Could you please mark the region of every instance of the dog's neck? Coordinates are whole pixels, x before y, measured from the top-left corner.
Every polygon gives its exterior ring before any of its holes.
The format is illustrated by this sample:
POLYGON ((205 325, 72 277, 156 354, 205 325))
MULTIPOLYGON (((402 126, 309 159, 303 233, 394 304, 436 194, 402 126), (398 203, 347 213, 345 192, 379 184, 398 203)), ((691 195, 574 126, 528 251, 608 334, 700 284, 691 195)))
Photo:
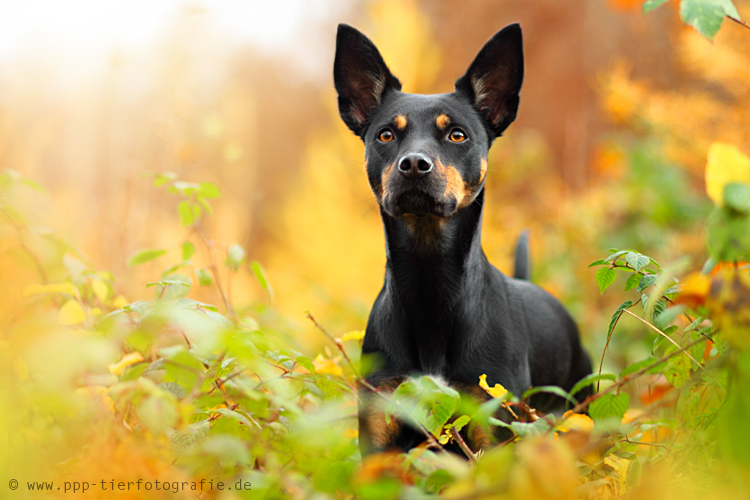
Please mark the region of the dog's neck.
POLYGON ((449 219, 439 219, 432 216, 394 218, 382 212, 386 238, 387 264, 385 281, 394 301, 408 317, 407 331, 397 333, 405 335, 407 344, 413 347, 412 355, 423 371, 439 373, 449 354, 449 347, 459 340, 450 338, 456 310, 465 296, 466 284, 476 281, 478 287, 487 261, 481 247, 481 228, 484 193, 483 188, 474 202, 449 219))

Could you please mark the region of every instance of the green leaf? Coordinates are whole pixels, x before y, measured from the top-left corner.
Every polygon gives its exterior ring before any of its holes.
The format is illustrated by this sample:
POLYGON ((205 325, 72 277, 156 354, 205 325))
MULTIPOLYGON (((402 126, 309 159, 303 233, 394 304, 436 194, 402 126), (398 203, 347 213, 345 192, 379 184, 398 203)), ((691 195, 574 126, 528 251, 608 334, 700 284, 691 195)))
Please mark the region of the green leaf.
POLYGON ((589 268, 600 265, 604 264, 607 262, 603 259, 598 259, 600 260, 597 260, 588 265, 589 268))
POLYGON ((298 364, 312 373, 315 373, 315 370, 313 362, 310 358, 304 356, 300 356, 295 359, 295 360, 298 364))
POLYGON ((472 418, 473 421, 481 425, 486 425, 489 423, 489 419, 496 414, 500 406, 503 402, 501 399, 493 398, 481 404, 477 410, 473 413, 472 418))
POLYGON ((724 9, 724 13, 728 16, 738 20, 742 20, 732 0, 718 0, 724 9))
POLYGON ((539 393, 547 393, 555 395, 565 399, 575 406, 579 403, 566 391, 560 387, 556 386, 537 386, 529 389, 524 393, 521 399, 526 400, 532 396, 539 393))
POLYGON ((184 261, 186 261, 190 259, 195 253, 195 248, 194 244, 188 241, 182 244, 182 257, 184 261))
POLYGON ((596 277, 596 281, 599 287, 601 295, 615 280, 616 276, 616 271, 608 267, 602 267, 597 270, 596 277))
POLYGON ((31 179, 27 179, 23 178, 19 182, 29 187, 42 193, 45 193, 45 189, 38 183, 35 181, 31 179))
POLYGON ((138 251, 128 258, 127 265, 130 267, 136 266, 150 261, 155 259, 165 254, 167 251, 163 249, 146 249, 138 251))
POLYGON ((646 14, 659 7, 668 1, 669 0, 646 0, 643 5, 643 13, 646 14))
POLYGON ((707 221, 709 251, 712 257, 718 261, 745 260, 745 256, 750 256, 750 216, 738 213, 734 209, 725 206, 712 212, 707 221))
POLYGON ((665 302, 662 300, 656 300, 653 304, 653 306, 650 305, 652 300, 650 296, 642 293, 641 298, 641 302, 642 308, 647 320, 655 324, 655 318, 665 311, 667 307, 665 302))
POLYGON ((709 40, 713 40, 721 25, 725 15, 730 15, 738 18, 736 9, 730 0, 682 0, 680 6, 680 14, 683 22, 695 28, 698 32, 709 40))
MULTIPOLYGON (((683 352, 667 360, 664 370, 664 376, 674 387, 679 388, 685 384, 690 378, 691 366, 692 362, 686 354, 683 352)), ((679 349, 675 346, 671 345, 666 349, 665 354, 666 355, 672 354, 679 349)))
POLYGON ((468 424, 471 419, 468 415, 463 415, 459 417, 453 422, 451 424, 452 427, 456 428, 457 431, 460 431, 464 426, 468 424))
MULTIPOLYGON (((629 250, 620 250, 622 251, 617 251, 612 254, 605 259, 605 262, 609 262, 616 261, 618 257, 619 257, 630 252, 629 250)), ((610 251, 612 250, 614 249, 610 249, 610 251)))
POLYGON ((628 291, 638 286, 642 278, 642 275, 638 273, 633 273, 628 279, 625 286, 624 291, 628 291))
POLYGON ((724 188, 724 203, 737 211, 746 214, 750 213, 750 186, 743 183, 729 183, 724 188))
POLYGON ((228 248, 227 252, 227 256, 225 261, 225 265, 234 271, 237 271, 241 265, 245 262, 246 257, 246 253, 244 249, 238 244, 233 244, 228 248))
POLYGON ((611 380, 613 381, 617 379, 614 374, 603 373, 601 374, 595 374, 593 373, 588 375, 575 384, 569 393, 573 396, 584 388, 588 386, 592 385, 602 380, 611 380))
POLYGON ((178 412, 174 401, 172 401, 170 397, 152 396, 146 399, 138 408, 138 413, 142 422, 154 435, 158 435, 175 426, 178 420, 178 412))
POLYGON ((639 484, 642 472, 642 465, 638 458, 634 458, 630 463, 627 470, 626 477, 626 485, 627 489, 633 488, 639 484))
POLYGON ((654 283, 657 279, 659 275, 651 274, 646 274, 641 278, 637 288, 637 292, 642 292, 646 288, 654 283))
MULTIPOLYGON (((549 431, 552 425, 546 418, 540 418, 531 423, 516 422, 518 421, 511 422, 510 427, 519 437, 524 437, 539 436, 549 431)), ((493 419, 493 423, 498 422, 498 419, 493 419)))
POLYGON ((200 188, 198 184, 181 181, 175 181, 169 190, 176 193, 182 194, 186 196, 192 195, 198 192, 200 188))
POLYGON ((714 268, 718 263, 717 259, 713 257, 709 257, 705 262, 702 268, 701 273, 701 274, 708 275, 714 268))
POLYGON ((195 269, 195 274, 198 279, 200 286, 209 286, 213 284, 213 279, 211 273, 205 268, 195 269))
POLYGON ((628 393, 622 393, 615 395, 611 393, 607 393, 594 401, 589 406, 589 414, 594 421, 615 418, 621 420, 628 408, 630 403, 630 399, 628 393))
POLYGON ((196 200, 203 208, 207 214, 212 215, 213 215, 213 210, 210 204, 206 198, 202 196, 198 196, 197 195, 196 200))
POLYGON ((187 226, 191 225, 195 222, 195 218, 193 212, 190 205, 187 201, 183 200, 178 204, 177 208, 180 219, 183 226, 187 226))
POLYGON ((672 322, 676 318, 685 311, 685 305, 677 305, 664 310, 654 316, 654 322, 655 326, 661 330, 663 330, 669 326, 672 322))
POLYGON ((617 322, 623 311, 629 308, 633 305, 632 301, 628 300, 620 304, 613 315, 610 322, 608 330, 608 334, 607 338, 609 339, 615 327, 617 322))
POLYGON ((201 217, 202 213, 202 209, 200 205, 198 204, 192 204, 191 207, 193 215, 194 221, 199 221, 201 217))
POLYGON ((156 174, 153 185, 155 187, 159 187, 177 178, 177 173, 167 171, 167 172, 160 173, 156 174))
POLYGON ((261 264, 254 260, 251 264, 251 268, 254 275, 256 279, 262 288, 267 291, 271 300, 273 299, 274 292, 267 275, 265 270, 261 264))
MULTIPOLYGON (((160 388, 173 395, 178 399, 181 399, 187 396, 186 390, 179 384, 175 382, 166 382, 159 384, 160 388)), ((153 370, 154 362, 145 370, 153 370)), ((160 361, 164 361, 162 358, 160 361)))
MULTIPOLYGON (((647 367, 652 365, 659 360, 654 357, 649 357, 642 360, 633 363, 629 365, 620 372, 620 378, 624 377, 637 372, 647 367)), ((665 365, 665 363, 662 363, 647 371, 647 373, 652 374, 656 374, 660 373, 665 365)))
MULTIPOLYGON (((397 412, 400 417, 410 421, 415 421, 422 424, 432 433, 436 435, 452 416, 457 407, 460 397, 457 391, 436 382, 432 377, 424 376, 416 380, 411 379, 404 382, 393 392, 392 399, 399 403, 399 409, 391 409, 389 413, 397 412)), ((390 410, 386 409, 387 416, 390 410)))
POLYGON ((648 257, 636 252, 628 252, 625 256, 626 262, 633 267, 636 271, 640 271, 644 267, 649 264, 650 260, 648 257))
POLYGON ((206 198, 212 199, 219 198, 221 195, 219 188, 215 184, 211 182, 201 182, 199 186, 199 194, 206 198))

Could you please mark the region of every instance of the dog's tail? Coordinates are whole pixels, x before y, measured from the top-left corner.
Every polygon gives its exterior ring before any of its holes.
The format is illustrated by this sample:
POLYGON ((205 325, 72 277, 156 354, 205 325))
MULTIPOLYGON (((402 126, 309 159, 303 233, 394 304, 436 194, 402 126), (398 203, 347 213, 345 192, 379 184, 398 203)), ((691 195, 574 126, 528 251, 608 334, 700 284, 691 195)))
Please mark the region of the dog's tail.
POLYGON ((530 280, 530 270, 529 245, 528 244, 528 230, 524 230, 520 235, 517 242, 515 255, 514 278, 524 280, 530 280))

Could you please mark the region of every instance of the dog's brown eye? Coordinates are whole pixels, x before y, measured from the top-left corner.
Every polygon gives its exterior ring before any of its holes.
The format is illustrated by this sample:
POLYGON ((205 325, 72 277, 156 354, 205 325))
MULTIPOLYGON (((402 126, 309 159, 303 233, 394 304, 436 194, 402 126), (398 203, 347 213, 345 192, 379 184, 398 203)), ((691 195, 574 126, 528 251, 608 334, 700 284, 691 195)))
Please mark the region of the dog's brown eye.
POLYGON ((459 129, 453 129, 449 135, 449 139, 453 142, 459 143, 464 141, 465 139, 466 141, 466 136, 464 132, 459 129))
POLYGON ((387 142, 385 143, 392 141, 394 137, 394 135, 390 129, 385 129, 379 133, 379 140, 382 142, 387 142))

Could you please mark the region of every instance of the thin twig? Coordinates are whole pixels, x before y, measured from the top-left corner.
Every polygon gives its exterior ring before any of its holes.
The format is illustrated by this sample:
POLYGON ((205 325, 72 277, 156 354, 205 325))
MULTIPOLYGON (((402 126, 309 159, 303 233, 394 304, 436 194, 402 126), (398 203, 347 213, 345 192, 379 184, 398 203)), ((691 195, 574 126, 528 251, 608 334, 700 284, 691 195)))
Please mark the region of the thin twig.
MULTIPOLYGON (((602 372, 604 359, 608 348, 609 343, 616 327, 619 321, 622 316, 622 312, 638 304, 641 300, 639 299, 638 301, 632 304, 627 308, 620 311, 617 318, 612 326, 611 330, 608 334, 606 342, 603 350, 602 355, 600 362, 599 373, 600 376, 602 372)), ((597 386, 596 390, 599 391, 600 381, 597 381, 597 386)))
POLYGON ((644 445, 658 447, 662 447, 668 449, 669 449, 669 446, 663 444, 657 443, 638 441, 630 441, 630 440, 626 438, 619 441, 621 442, 625 442, 629 444, 644 445))
POLYGON ((322 327, 308 311, 306 314, 308 319, 310 319, 318 330, 320 330, 330 341, 334 343, 345 359, 350 367, 352 371, 357 379, 362 379, 358 372, 355 366, 351 360, 343 347, 342 343, 336 339, 322 327))
MULTIPOLYGON (((589 396, 580 403, 572 408, 569 412, 565 413, 569 416, 563 416, 557 423, 557 425, 568 419, 571 415, 579 412, 589 406, 592 402, 617 389, 629 382, 640 377, 652 369, 660 365, 675 356, 691 348, 701 342, 705 342, 705 339, 701 338, 687 345, 647 366, 636 372, 627 375, 614 384, 591 396, 589 396)), ((554 428, 550 428, 549 433, 554 428)))
MULTIPOLYGON (((678 348, 680 348, 680 345, 670 337, 663 332, 658 328, 642 318, 629 311, 626 309, 622 311, 629 314, 645 324, 656 332, 661 335, 678 348)), ((685 353, 697 366, 703 370, 705 370, 701 363, 696 360, 692 356, 689 352, 685 351, 685 353)), ((701 340, 706 340, 704 339, 698 339, 701 340)))
POLYGON ((732 21, 739 24, 744 27, 750 29, 750 25, 746 23, 739 19, 733 18, 735 17, 729 16, 727 15, 726 17, 732 21))
POLYGON ((466 455, 471 463, 474 463, 476 460, 476 456, 472 450, 469 447, 461 435, 459 430, 455 426, 451 426, 452 431, 455 439, 459 446, 466 455))
POLYGON ((222 299, 228 314, 235 322, 238 319, 236 313, 227 299, 222 286, 219 271, 216 262, 214 250, 214 242, 208 238, 199 221, 194 224, 197 231, 208 250, 211 263, 211 269, 222 299))

